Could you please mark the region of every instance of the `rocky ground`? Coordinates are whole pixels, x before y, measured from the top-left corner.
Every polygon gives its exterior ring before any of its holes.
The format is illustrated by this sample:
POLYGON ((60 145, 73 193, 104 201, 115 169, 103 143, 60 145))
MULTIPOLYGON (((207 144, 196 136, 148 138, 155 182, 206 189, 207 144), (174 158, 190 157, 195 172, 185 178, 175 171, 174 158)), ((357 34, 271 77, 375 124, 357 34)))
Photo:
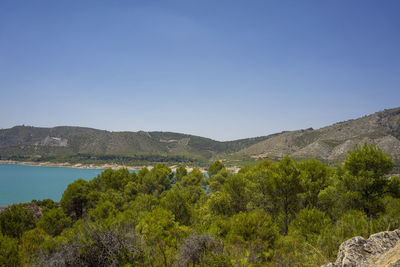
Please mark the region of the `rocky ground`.
POLYGON ((323 267, 348 267, 352 266, 357 267, 364 267, 371 266, 381 267, 385 266, 392 267, 400 267, 400 230, 393 231, 382 232, 372 235, 367 239, 358 236, 350 239, 341 244, 339 250, 337 260, 333 263, 324 264, 323 267))

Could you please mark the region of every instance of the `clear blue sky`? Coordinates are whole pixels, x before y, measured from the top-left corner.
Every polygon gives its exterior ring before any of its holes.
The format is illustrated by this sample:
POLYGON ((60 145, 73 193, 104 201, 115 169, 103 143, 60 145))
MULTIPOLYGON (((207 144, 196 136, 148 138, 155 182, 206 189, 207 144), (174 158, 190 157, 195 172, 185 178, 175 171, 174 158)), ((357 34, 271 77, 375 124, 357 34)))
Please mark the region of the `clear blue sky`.
POLYGON ((400 107, 400 0, 384 1, 352 0, 331 1, 205 0, 160 1, 142 0, 107 1, 1 0, 0 6, 0 129, 22 124, 37 126, 77 125, 117 131, 158 130, 188 133, 220 140, 229 140, 309 127, 318 128, 340 121, 355 118, 387 108, 400 107))

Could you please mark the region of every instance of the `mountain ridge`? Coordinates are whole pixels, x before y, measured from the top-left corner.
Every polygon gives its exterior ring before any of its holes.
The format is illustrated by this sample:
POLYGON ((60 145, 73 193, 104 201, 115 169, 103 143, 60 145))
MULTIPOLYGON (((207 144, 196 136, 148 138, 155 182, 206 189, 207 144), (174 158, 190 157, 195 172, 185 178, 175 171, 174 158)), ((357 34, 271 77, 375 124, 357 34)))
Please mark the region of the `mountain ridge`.
POLYGON ((178 161, 207 164, 210 160, 219 159, 232 164, 245 161, 253 161, 266 158, 279 159, 288 154, 296 159, 316 158, 328 162, 338 162, 343 160, 348 151, 356 145, 365 142, 375 144, 393 157, 396 163, 400 163, 400 107, 377 112, 370 115, 333 124, 315 130, 311 128, 292 131, 285 131, 269 135, 228 141, 217 141, 209 138, 193 135, 180 133, 156 131, 141 131, 135 132, 123 131, 119 132, 102 130, 86 127, 64 126, 57 126, 52 128, 28 126, 15 126, 11 128, 0 130, 0 160, 32 160, 37 161, 52 160, 57 161, 70 159, 77 161, 85 155, 87 161, 98 160, 99 154, 105 158, 100 161, 112 160, 117 161, 125 160, 132 163, 139 158, 154 157, 150 161, 158 162, 156 155, 164 157, 164 162, 171 163, 180 163, 178 161), (170 161, 171 157, 176 159, 170 161))
POLYGON ((237 154, 254 156, 264 154, 264 157, 280 158, 288 154, 293 157, 298 159, 314 157, 322 160, 331 162, 343 160, 348 151, 352 149, 357 144, 361 144, 365 142, 375 144, 393 157, 396 161, 400 161, 400 107, 382 111, 363 117, 333 124, 316 130, 311 129, 286 132, 276 136, 267 139, 260 143, 253 145, 239 152, 237 154))

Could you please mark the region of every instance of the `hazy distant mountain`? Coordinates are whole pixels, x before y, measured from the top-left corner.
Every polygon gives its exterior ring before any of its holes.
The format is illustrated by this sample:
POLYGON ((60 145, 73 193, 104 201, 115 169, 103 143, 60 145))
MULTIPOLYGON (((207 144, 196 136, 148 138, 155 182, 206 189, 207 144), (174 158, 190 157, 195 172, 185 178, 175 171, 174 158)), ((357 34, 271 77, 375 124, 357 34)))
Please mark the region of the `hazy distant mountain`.
POLYGON ((43 128, 27 126, 16 126, 12 128, 0 130, 0 158, 5 159, 42 161, 46 160, 61 161, 123 161, 132 163, 136 161, 147 162, 177 162, 182 161, 196 163, 205 163, 212 159, 229 159, 238 158, 242 159, 280 158, 288 154, 297 159, 302 159, 314 157, 326 161, 333 162, 343 160, 346 154, 355 144, 367 142, 375 144, 391 155, 397 163, 400 162, 400 108, 396 108, 379 112, 369 116, 336 124, 316 130, 311 129, 285 132, 272 135, 226 142, 221 142, 202 137, 184 134, 167 132, 112 132, 88 128, 63 126, 51 128, 43 128))

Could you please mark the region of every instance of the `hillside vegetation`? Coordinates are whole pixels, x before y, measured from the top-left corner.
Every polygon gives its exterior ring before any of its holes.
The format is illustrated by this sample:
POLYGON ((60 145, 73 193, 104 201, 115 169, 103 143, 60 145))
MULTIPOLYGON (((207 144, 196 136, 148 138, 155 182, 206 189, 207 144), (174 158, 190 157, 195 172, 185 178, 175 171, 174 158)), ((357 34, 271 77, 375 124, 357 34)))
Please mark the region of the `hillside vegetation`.
POLYGON ((357 236, 367 237, 373 233, 400 228, 400 177, 389 177, 394 162, 386 153, 372 145, 365 144, 348 153, 344 163, 332 168, 315 159, 295 162, 288 155, 278 162, 266 160, 252 166, 243 167, 237 174, 230 173, 219 160, 208 166, 208 178, 196 168, 189 174, 183 166, 173 173, 169 167, 160 164, 151 169, 144 168, 137 173, 124 169, 116 170, 108 169, 90 181, 80 179, 67 186, 59 203, 47 200, 9 206, 0 215, 0 266, 262 266, 317 266, 335 260, 339 245, 350 237, 357 236))
POLYGON ((7 160, 32 161, 46 161, 80 163, 113 163, 126 164, 167 163, 171 164, 182 163, 194 165, 208 165, 210 159, 221 153, 229 153, 240 150, 266 138, 264 137, 252 138, 227 142, 219 142, 206 138, 184 134, 165 132, 112 132, 80 127, 66 127, 43 128, 24 126, 17 126, 10 129, 0 130, 0 159, 7 160))
POLYGON ((328 162, 336 162, 343 161, 348 151, 352 149, 357 144, 370 143, 379 147, 392 156, 397 164, 400 160, 400 108, 387 110, 357 119, 338 123, 333 125, 316 130, 311 129, 287 132, 278 134, 243 149, 235 154, 264 157, 279 158, 289 155, 297 159, 305 159, 313 157, 328 162))
POLYGON ((316 158, 324 162, 333 163, 342 162, 349 150, 353 149, 356 144, 370 143, 382 149, 393 158, 396 166, 400 166, 400 108, 383 111, 361 118, 338 123, 317 130, 311 129, 284 132, 267 136, 222 142, 202 137, 184 134, 167 132, 112 132, 80 127, 64 127, 44 128, 21 126, 0 130, 0 159, 6 160, 33 161, 45 161, 79 163, 114 163, 132 165, 164 163, 170 165, 179 163, 194 166, 206 166, 212 161, 218 159, 223 161, 227 165, 242 166, 247 163, 255 164, 257 160, 269 158, 275 160, 282 159, 286 154, 295 159, 305 159, 316 158))

